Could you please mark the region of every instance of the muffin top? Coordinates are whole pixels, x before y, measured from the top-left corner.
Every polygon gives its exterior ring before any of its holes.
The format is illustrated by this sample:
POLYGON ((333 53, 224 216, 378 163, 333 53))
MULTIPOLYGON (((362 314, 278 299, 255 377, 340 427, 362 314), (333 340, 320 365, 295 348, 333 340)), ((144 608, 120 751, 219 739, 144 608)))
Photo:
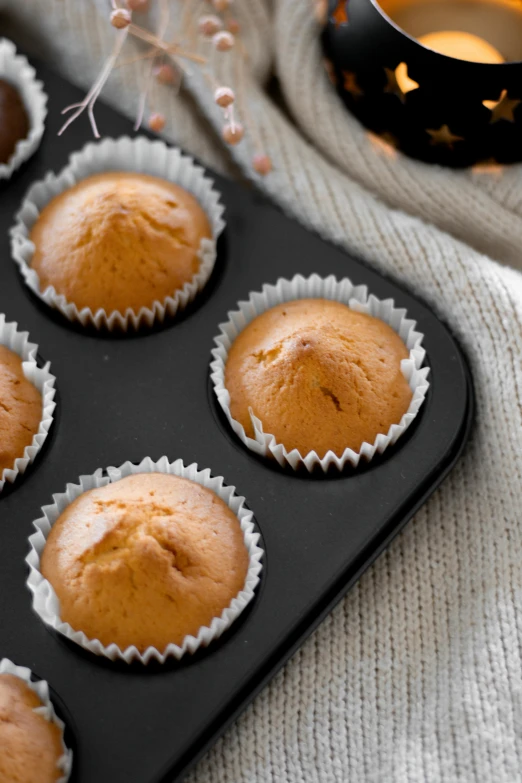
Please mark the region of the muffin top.
POLYGON ((387 433, 391 424, 398 423, 410 404, 412 393, 399 365, 410 354, 401 339, 384 321, 354 311, 344 304, 322 299, 302 299, 279 305, 258 316, 240 333, 230 349, 225 372, 225 385, 230 394, 230 407, 233 418, 242 424, 248 436, 255 437, 248 408, 262 421, 264 432, 272 434, 289 450, 298 449, 303 457, 314 449, 321 459, 330 450, 340 457, 347 447, 357 452, 365 441, 373 443, 378 433, 387 433))
POLYGON ((35 247, 31 265, 39 276, 42 290, 52 286, 80 309, 89 308, 94 312, 103 308, 108 314, 114 311, 124 313, 129 308, 136 312, 170 296, 192 279, 201 266, 198 254, 202 238, 211 237, 210 225, 205 213, 195 198, 182 188, 165 180, 141 174, 121 172, 97 174, 86 179, 54 198, 42 211, 31 232, 30 238, 35 247))
POLYGON ((122 650, 134 644, 142 653, 151 645, 162 652, 169 643, 181 644, 186 634, 197 635, 199 629, 218 617, 244 587, 249 560, 238 518, 215 493, 189 480, 170 475, 153 473, 132 475, 112 484, 83 493, 64 511, 52 528, 42 556, 41 573, 52 585, 60 601, 60 616, 76 630, 81 630, 91 639, 99 639, 105 646, 115 642, 122 650))
POLYGON ((0 79, 0 164, 6 164, 14 153, 17 143, 27 137, 29 132, 30 122, 24 104, 20 95, 16 88, 2 79, 0 79))
POLYGON ((42 705, 36 693, 19 677, 9 674, 0 674, 0 782, 5 783, 53 783, 63 776, 57 764, 63 753, 61 731, 55 723, 48 721, 34 710, 42 705))
POLYGON ((13 468, 16 459, 23 457, 25 448, 31 444, 34 436, 38 431, 42 415, 42 399, 38 390, 23 374, 22 359, 4 346, 0 345, 0 476, 4 469, 13 468))

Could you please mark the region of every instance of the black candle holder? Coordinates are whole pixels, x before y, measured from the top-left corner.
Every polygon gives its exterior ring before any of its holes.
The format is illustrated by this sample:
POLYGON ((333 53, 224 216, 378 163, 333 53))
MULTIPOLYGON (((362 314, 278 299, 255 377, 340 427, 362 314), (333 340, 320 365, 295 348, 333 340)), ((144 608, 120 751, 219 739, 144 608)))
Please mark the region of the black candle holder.
POLYGON ((369 129, 410 156, 429 162, 456 167, 464 167, 483 162, 508 163, 522 160, 522 62, 507 62, 496 64, 470 62, 452 58, 428 49, 397 26, 386 14, 375 0, 329 0, 328 17, 323 33, 323 45, 331 78, 346 106, 369 129))

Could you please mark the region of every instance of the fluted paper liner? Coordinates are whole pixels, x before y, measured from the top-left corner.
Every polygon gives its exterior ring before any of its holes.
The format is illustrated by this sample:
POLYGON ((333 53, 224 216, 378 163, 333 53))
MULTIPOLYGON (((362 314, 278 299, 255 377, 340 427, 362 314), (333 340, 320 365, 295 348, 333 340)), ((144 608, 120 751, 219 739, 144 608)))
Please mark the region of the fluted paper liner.
POLYGON ((44 680, 33 681, 31 678, 31 670, 26 667, 17 666, 8 659, 5 658, 0 661, 0 675, 5 674, 16 676, 25 682, 28 686, 38 697, 42 703, 41 707, 34 708, 34 712, 40 715, 48 722, 52 722, 57 726, 61 733, 63 755, 57 760, 57 768, 62 774, 56 783, 67 783, 72 769, 73 755, 71 750, 66 747, 63 734, 64 734, 65 725, 55 712, 50 696, 48 683, 44 680))
POLYGON ((14 482, 17 476, 24 473, 28 466, 33 462, 44 443, 46 439, 53 421, 53 416, 56 405, 54 401, 55 391, 55 377, 51 374, 49 361, 43 368, 38 367, 37 362, 38 345, 29 342, 29 332, 18 332, 16 322, 6 322, 4 314, 0 314, 0 344, 14 352, 23 360, 22 367, 25 376, 38 390, 42 397, 42 415, 38 431, 33 437, 32 443, 26 447, 23 454, 15 460, 13 467, 4 469, 0 474, 0 494, 6 482, 14 482))
POLYGON ((40 143, 45 129, 45 120, 47 113, 47 96, 44 91, 42 82, 35 79, 36 72, 23 55, 17 54, 15 45, 8 39, 0 38, 0 78, 14 86, 18 91, 22 99, 28 115, 30 124, 28 136, 17 142, 14 153, 6 163, 0 163, 0 180, 9 179, 17 168, 34 154, 40 143))
POLYGON ((267 457, 273 456, 281 466, 288 465, 295 470, 302 464, 309 472, 319 466, 325 473, 331 465, 340 470, 348 464, 357 467, 362 457, 370 461, 376 453, 382 454, 387 447, 395 443, 410 425, 418 413, 426 396, 429 385, 427 378, 429 369, 422 366, 426 353, 422 347, 423 335, 415 330, 416 322, 407 318, 406 310, 395 308, 393 299, 381 300, 368 292, 366 286, 354 286, 347 277, 339 281, 333 276, 322 278, 315 274, 308 278, 298 275, 290 280, 280 278, 275 285, 264 285, 262 291, 251 293, 248 300, 239 302, 237 310, 228 313, 229 321, 220 325, 220 334, 213 339, 217 346, 212 350, 211 375, 215 393, 232 429, 247 448, 259 455, 267 457), (230 395, 225 385, 225 367, 232 344, 242 330, 258 315, 282 303, 305 298, 321 298, 344 303, 352 309, 379 318, 390 326, 401 338, 410 352, 409 357, 401 362, 401 369, 413 393, 409 407, 399 423, 391 425, 387 433, 379 434, 373 444, 364 442, 358 452, 348 448, 339 456, 329 450, 321 460, 315 450, 303 455, 296 449, 289 452, 273 435, 264 432, 262 423, 250 409, 255 438, 248 437, 242 425, 232 417, 230 406, 230 395))
POLYGON ((88 144, 70 157, 69 163, 59 174, 49 173, 29 189, 16 217, 16 224, 11 230, 11 244, 13 259, 18 265, 28 287, 46 304, 58 310, 70 320, 111 330, 117 326, 125 331, 131 325, 135 328, 145 325, 150 326, 156 321, 163 322, 167 316, 173 316, 195 298, 210 278, 216 259, 216 242, 225 225, 222 217, 224 210, 219 194, 213 187, 213 181, 206 176, 204 169, 177 148, 168 147, 164 142, 141 137, 133 138, 123 137, 88 144), (213 237, 202 239, 198 255, 201 261, 199 270, 189 282, 161 301, 155 301, 151 307, 143 307, 137 312, 129 308, 123 313, 116 311, 108 313, 102 308, 94 312, 89 308, 79 309, 51 286, 42 290, 37 272, 30 266, 34 251, 34 245, 29 238, 31 230, 44 207, 55 197, 91 175, 110 172, 133 172, 158 177, 176 184, 193 194, 208 217, 213 237))
POLYGON ((170 464, 167 457, 162 457, 157 463, 146 457, 138 466, 128 462, 117 468, 111 467, 107 469, 108 476, 104 476, 102 469, 98 469, 94 474, 80 477, 80 484, 67 484, 66 492, 53 496, 54 504, 42 508, 43 516, 34 522, 36 532, 29 539, 31 549, 27 559, 31 571, 27 583, 33 595, 33 608, 43 621, 52 628, 91 652, 114 660, 121 659, 129 663, 137 659, 145 665, 153 658, 163 664, 169 656, 179 659, 187 653, 193 653, 201 647, 205 647, 228 629, 254 597, 254 592, 260 578, 263 550, 258 546, 259 534, 255 532, 252 512, 244 508, 245 498, 237 495, 233 486, 225 486, 223 477, 212 477, 209 469, 199 470, 196 462, 186 467, 181 458, 170 464), (196 637, 189 635, 184 638, 182 645, 170 644, 163 650, 150 647, 142 654, 134 645, 123 650, 115 644, 105 646, 97 639, 90 639, 81 631, 76 631, 68 623, 61 621, 59 601, 53 588, 40 572, 40 558, 52 526, 66 507, 86 491, 107 485, 129 475, 155 472, 169 474, 188 479, 215 492, 227 505, 237 517, 244 535, 244 542, 249 555, 249 565, 244 587, 220 616, 213 619, 210 626, 201 627, 196 637))

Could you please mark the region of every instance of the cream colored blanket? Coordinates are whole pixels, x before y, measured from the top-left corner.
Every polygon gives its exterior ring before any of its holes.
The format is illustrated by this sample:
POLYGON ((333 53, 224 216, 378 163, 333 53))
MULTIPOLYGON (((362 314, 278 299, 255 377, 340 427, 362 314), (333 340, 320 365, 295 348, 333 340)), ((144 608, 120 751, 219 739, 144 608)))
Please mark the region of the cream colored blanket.
MULTIPOLYGON (((256 184, 298 221, 402 280, 428 301, 459 337, 471 361, 477 393, 477 423, 466 453, 449 479, 296 656, 190 775, 191 783, 414 783, 449 781, 522 781, 522 273, 522 195, 522 169, 515 165, 498 175, 450 172, 402 158, 391 159, 373 146, 359 124, 345 112, 323 73, 317 31, 308 0, 234 0, 252 68, 243 88, 247 116, 274 162, 274 173, 256 184), (263 90, 271 70, 278 74, 289 112, 284 114, 263 90)), ((16 26, 31 46, 77 82, 88 87, 108 50, 114 32, 108 25, 106 0, 0 0, 0 17, 5 35, 16 26)), ((154 86, 150 104, 167 114, 166 136, 221 170, 233 171, 230 153, 219 142, 220 116, 213 106, 207 83, 193 74, 178 98, 170 87, 154 86)), ((116 70, 104 95, 121 109, 133 115, 142 63, 116 70)), ((197 0, 171 0, 173 18, 194 18, 209 7, 197 0)), ((222 81, 240 90, 234 52, 215 63, 222 81)), ((250 135, 232 151, 236 166, 248 174, 253 151, 250 135)))

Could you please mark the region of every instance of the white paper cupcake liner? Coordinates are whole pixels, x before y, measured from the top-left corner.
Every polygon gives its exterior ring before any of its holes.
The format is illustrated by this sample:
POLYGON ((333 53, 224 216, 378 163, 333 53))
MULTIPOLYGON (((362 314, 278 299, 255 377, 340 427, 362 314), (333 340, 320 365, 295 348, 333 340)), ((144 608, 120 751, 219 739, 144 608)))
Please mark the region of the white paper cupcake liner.
POLYGON ((150 140, 144 137, 131 138, 123 137, 116 140, 107 138, 100 142, 89 143, 80 151, 72 155, 67 166, 57 175, 50 173, 30 188, 16 217, 16 224, 10 231, 13 260, 18 264, 27 286, 46 304, 58 310, 70 320, 111 330, 116 327, 126 330, 131 325, 135 328, 145 325, 150 326, 156 321, 163 322, 166 316, 173 316, 195 298, 210 278, 216 259, 216 243, 225 226, 222 216, 224 211, 219 194, 213 187, 213 181, 206 176, 204 169, 178 149, 169 147, 161 140, 150 140), (41 289, 38 273, 30 267, 35 245, 29 239, 31 230, 43 208, 55 197, 89 176, 108 171, 134 172, 159 177, 174 183, 192 193, 206 213, 212 229, 212 239, 202 239, 198 255, 201 260, 200 269, 189 282, 162 301, 155 301, 151 308, 143 307, 137 312, 129 308, 123 313, 116 311, 108 313, 101 308, 95 312, 88 308, 79 309, 62 294, 58 294, 53 286, 41 289))
POLYGON ((56 405, 54 401, 56 379, 50 372, 50 365, 49 361, 43 368, 38 367, 37 362, 38 345, 29 342, 29 333, 17 331, 17 322, 5 322, 5 316, 0 313, 0 344, 11 350, 23 359, 22 368, 25 376, 38 390, 42 397, 42 416, 38 430, 34 436, 31 444, 25 448, 23 455, 16 459, 12 468, 3 470, 0 474, 0 494, 6 482, 14 482, 17 476, 24 473, 27 468, 33 461, 45 442, 51 426, 56 405))
POLYGON ((45 129, 45 120, 47 113, 47 96, 44 91, 42 82, 35 80, 36 73, 25 57, 16 53, 16 47, 10 40, 0 37, 0 78, 12 84, 19 92, 29 116, 30 128, 27 138, 19 141, 12 156, 7 163, 0 164, 0 180, 9 179, 17 168, 34 154, 40 143, 45 129))
POLYGON ((262 291, 251 293, 247 301, 238 302, 238 310, 228 313, 229 321, 220 325, 220 334, 213 339, 217 347, 212 350, 211 377, 216 395, 232 429, 247 448, 259 455, 274 457, 281 466, 290 465, 295 471, 302 464, 309 472, 319 466, 325 473, 331 465, 340 470, 348 464, 356 467, 362 458, 369 460, 396 442, 411 424, 421 407, 429 387, 428 377, 429 369, 422 366, 426 353, 422 347, 423 335, 415 330, 416 322, 407 318, 406 310, 394 308, 394 300, 380 300, 373 295, 369 295, 366 286, 354 286, 348 278, 339 281, 333 276, 322 278, 315 274, 308 278, 298 275, 290 280, 279 279, 275 285, 264 285, 262 291), (230 395, 225 385, 225 369, 230 348, 239 334, 255 317, 281 303, 306 298, 320 298, 337 301, 348 305, 351 309, 379 318, 390 326, 401 338, 410 352, 409 358, 401 362, 401 369, 413 393, 410 405, 398 424, 393 424, 387 433, 379 434, 373 444, 364 442, 358 452, 348 448, 339 456, 329 450, 321 460, 314 450, 303 456, 295 449, 289 452, 283 445, 277 442, 274 435, 264 432, 262 422, 249 410, 256 438, 248 437, 242 425, 232 417, 230 409, 230 395))
POLYGON ((34 712, 42 716, 46 721, 54 723, 61 732, 63 753, 57 762, 57 767, 62 774, 56 783, 67 783, 72 769, 73 755, 71 750, 67 748, 64 739, 65 724, 57 715, 51 702, 48 683, 44 680, 35 681, 31 680, 31 670, 25 667, 17 666, 8 659, 6 658, 0 660, 0 675, 5 674, 16 676, 25 682, 28 686, 38 697, 43 705, 34 709, 34 712))
POLYGON ((111 467, 107 469, 108 476, 104 476, 101 468, 89 476, 81 476, 79 484, 67 484, 66 492, 53 496, 54 504, 42 508, 43 516, 33 523, 37 531, 29 539, 31 550, 26 560, 31 568, 27 583, 33 595, 33 608, 43 621, 52 628, 91 652, 114 660, 121 659, 128 663, 137 660, 144 664, 152 660, 164 663, 169 656, 179 659, 187 653, 193 653, 201 647, 205 647, 228 629, 254 597, 254 591, 260 579, 263 551, 258 545, 259 535, 254 529, 252 512, 244 508, 245 498, 235 494, 235 487, 225 486, 223 477, 211 477, 210 469, 199 470, 196 462, 185 468, 181 458, 170 464, 167 457, 162 457, 157 463, 146 457, 138 466, 128 462, 117 468, 111 467), (52 526, 66 507, 82 494, 91 489, 105 486, 129 475, 156 472, 174 475, 191 480, 213 491, 224 501, 237 517, 244 535, 244 542, 249 555, 249 565, 244 587, 220 616, 213 619, 210 626, 201 627, 196 637, 189 635, 184 638, 182 645, 170 644, 163 650, 150 647, 142 654, 134 645, 122 650, 115 643, 105 646, 97 639, 89 639, 83 632, 74 630, 70 625, 61 620, 59 601, 53 588, 40 572, 40 558, 52 526))

